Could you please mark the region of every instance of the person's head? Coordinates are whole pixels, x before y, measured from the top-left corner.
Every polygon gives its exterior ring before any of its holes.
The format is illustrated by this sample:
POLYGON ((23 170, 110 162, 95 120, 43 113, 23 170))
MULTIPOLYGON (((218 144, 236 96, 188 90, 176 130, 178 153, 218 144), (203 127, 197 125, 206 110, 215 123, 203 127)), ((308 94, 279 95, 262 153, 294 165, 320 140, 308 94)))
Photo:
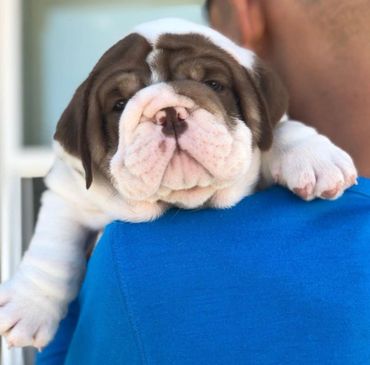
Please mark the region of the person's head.
POLYGON ((370 175, 370 165, 367 161, 370 149, 364 147, 370 137, 370 106, 367 100, 370 87, 370 0, 207 0, 205 7, 210 25, 242 45, 253 50, 277 71, 290 94, 290 116, 313 125, 353 155, 359 165, 362 174, 370 175))
POLYGON ((370 0, 281 0, 277 1, 271 0, 206 0, 205 7, 208 18, 211 25, 238 43, 254 50, 261 56, 266 58, 273 57, 277 42, 281 53, 287 41, 290 45, 292 39, 299 41, 293 46, 298 51, 306 46, 305 40, 320 39, 331 45, 336 52, 355 39, 364 41, 364 45, 368 45, 368 35, 363 31, 365 25, 369 30, 370 0))

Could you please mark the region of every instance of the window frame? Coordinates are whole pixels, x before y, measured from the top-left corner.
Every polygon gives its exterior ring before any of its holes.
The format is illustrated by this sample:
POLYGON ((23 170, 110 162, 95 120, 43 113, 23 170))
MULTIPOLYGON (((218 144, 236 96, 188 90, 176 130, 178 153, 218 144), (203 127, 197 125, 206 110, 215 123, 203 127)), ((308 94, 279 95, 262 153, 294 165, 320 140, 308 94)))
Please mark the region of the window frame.
MULTIPOLYGON (((15 271, 20 261, 22 254, 22 193, 21 184, 22 178, 44 177, 52 163, 52 154, 50 148, 26 147, 22 145, 23 120, 22 99, 22 0, 2 0, 0 4, 0 65, 0 214, 1 282, 7 280, 15 271)), ((8 349, 5 341, 2 337, 1 344, 1 365, 25 365, 23 349, 8 349)))

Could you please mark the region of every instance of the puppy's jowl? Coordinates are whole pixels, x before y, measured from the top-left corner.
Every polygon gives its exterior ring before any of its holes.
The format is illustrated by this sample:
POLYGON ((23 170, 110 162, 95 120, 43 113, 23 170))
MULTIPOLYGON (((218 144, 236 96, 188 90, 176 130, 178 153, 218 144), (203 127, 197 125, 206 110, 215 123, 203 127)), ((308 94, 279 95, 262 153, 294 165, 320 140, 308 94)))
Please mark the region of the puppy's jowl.
POLYGON ((350 157, 313 129, 286 117, 287 95, 277 77, 250 51, 241 48, 211 29, 176 19, 164 19, 139 26, 105 53, 74 95, 58 123, 55 138, 56 160, 46 179, 48 189, 44 194, 34 237, 15 276, 0 288, 0 330, 11 346, 34 346, 40 349, 51 340, 61 319, 65 315, 68 303, 77 295, 85 267, 85 239, 91 230, 99 230, 114 219, 137 222, 156 219, 171 205, 187 208, 206 206, 225 208, 233 206, 259 186, 278 182, 307 200, 315 198, 334 199, 355 182, 357 173, 350 157))

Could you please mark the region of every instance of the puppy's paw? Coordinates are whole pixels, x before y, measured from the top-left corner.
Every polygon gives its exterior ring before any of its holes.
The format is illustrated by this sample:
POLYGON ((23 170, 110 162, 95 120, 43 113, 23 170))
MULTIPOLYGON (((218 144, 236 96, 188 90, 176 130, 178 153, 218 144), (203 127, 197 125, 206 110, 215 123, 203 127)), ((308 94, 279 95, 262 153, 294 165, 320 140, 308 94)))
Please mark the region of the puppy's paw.
POLYGON ((332 143, 327 138, 320 135, 315 135, 308 140, 279 151, 275 151, 270 160, 270 170, 275 182, 288 187, 293 192, 305 200, 311 200, 315 198, 327 199, 331 200, 340 197, 346 189, 355 184, 358 175, 356 169, 350 156, 332 143))
POLYGON ((60 319, 60 312, 57 305, 53 303, 48 296, 43 294, 40 290, 25 288, 23 284, 14 280, 3 284, 0 288, 0 334, 5 336, 9 347, 16 347, 33 346, 40 350, 51 340, 55 333, 60 319))

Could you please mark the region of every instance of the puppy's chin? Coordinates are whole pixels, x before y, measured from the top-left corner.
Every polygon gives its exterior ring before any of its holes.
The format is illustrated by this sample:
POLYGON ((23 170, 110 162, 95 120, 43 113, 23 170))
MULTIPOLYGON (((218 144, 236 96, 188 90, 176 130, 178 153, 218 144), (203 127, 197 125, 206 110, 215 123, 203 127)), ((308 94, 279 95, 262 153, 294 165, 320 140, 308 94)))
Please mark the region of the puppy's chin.
MULTIPOLYGON (((144 109, 140 114, 139 121, 125 120, 126 116, 124 111, 120 121, 120 140, 118 148, 111 161, 110 170, 115 187, 127 200, 140 201, 163 201, 183 207, 190 208, 201 206, 219 190, 231 186, 246 174, 251 164, 252 156, 252 137, 249 128, 240 120, 235 119, 232 128, 227 125, 220 114, 214 114, 193 104, 193 108, 187 108, 188 114, 185 120, 186 128, 180 135, 170 136, 163 133, 163 126, 153 122, 147 115, 144 109), (125 126, 136 126, 130 130, 125 130, 125 126), (125 139, 127 135, 131 137, 125 139)), ((129 109, 128 116, 133 114, 129 109)))

